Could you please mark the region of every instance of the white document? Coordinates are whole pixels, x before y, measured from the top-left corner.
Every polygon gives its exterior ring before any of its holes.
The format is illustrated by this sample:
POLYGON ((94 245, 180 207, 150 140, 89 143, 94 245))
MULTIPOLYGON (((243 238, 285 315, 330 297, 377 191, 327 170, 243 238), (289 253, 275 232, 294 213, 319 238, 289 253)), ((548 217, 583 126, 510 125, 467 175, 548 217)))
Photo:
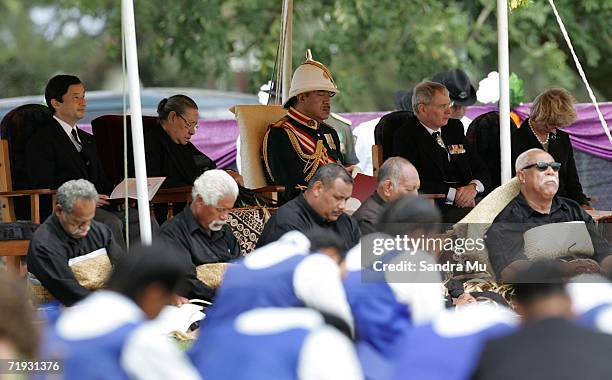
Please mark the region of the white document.
MULTIPOLYGON (((110 196, 109 199, 121 199, 125 198, 125 184, 127 180, 127 198, 138 199, 137 193, 136 182, 136 178, 129 178, 124 180, 119 184, 115 187, 110 196)), ((151 177, 147 178, 148 200, 151 201, 154 196, 157 192, 166 178, 167 177, 151 177)))
POLYGON ((68 264, 70 266, 72 266, 78 263, 91 259, 95 258, 102 255, 107 255, 107 251, 105 247, 98 249, 87 254, 76 257, 69 259, 68 264))

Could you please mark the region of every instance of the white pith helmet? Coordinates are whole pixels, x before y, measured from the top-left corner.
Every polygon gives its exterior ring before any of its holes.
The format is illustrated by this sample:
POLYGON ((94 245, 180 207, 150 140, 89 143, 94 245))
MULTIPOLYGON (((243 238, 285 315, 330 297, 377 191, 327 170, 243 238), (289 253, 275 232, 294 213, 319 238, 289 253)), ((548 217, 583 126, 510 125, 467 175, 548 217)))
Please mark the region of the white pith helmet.
POLYGON ((310 49, 308 49, 306 55, 306 61, 301 64, 295 71, 292 78, 289 94, 287 99, 283 105, 286 107, 290 100, 302 93, 321 90, 332 92, 335 94, 340 93, 328 69, 321 63, 312 59, 312 55, 310 49))

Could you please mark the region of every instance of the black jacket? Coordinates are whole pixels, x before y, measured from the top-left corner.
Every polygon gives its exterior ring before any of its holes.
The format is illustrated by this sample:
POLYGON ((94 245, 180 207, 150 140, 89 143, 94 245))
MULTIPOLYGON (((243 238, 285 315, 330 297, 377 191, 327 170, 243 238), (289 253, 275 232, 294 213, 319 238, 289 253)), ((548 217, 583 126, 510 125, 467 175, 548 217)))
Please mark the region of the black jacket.
POLYGON ((44 128, 40 128, 38 132, 29 139, 26 148, 26 166, 30 188, 45 188, 56 189, 67 181, 77 179, 86 179, 93 183, 99 193, 109 195, 113 188, 105 176, 103 168, 97 152, 95 141, 93 136, 79 129, 78 136, 82 143, 82 149, 79 153, 70 138, 56 120, 52 119, 49 125, 44 128))
POLYGON ((441 128, 441 136, 449 152, 454 150, 457 154, 450 154, 451 161, 449 162, 446 154, 416 117, 412 116, 414 122, 397 128, 393 138, 392 156, 400 156, 409 160, 416 168, 419 174, 421 183, 420 190, 426 194, 447 194, 450 187, 464 186, 474 180, 479 180, 485 188, 485 192, 489 189, 490 183, 487 169, 479 158, 471 152, 463 132, 463 125, 459 120, 449 119, 448 124, 441 128))
MULTIPOLYGON (((549 147, 548 152, 556 161, 562 164, 559 174, 559 188, 556 195, 572 199, 580 204, 588 204, 587 198, 584 194, 578 175, 574 158, 572 145, 568 134, 561 130, 557 130, 556 136, 549 139, 549 147)), ((522 123, 521 127, 512 133, 512 163, 516 162, 516 159, 520 154, 529 149, 536 148, 542 149, 542 146, 529 127, 528 119, 522 123)), ((513 174, 515 168, 513 164, 513 174)))
POLYGON ((187 186, 192 186, 195 179, 205 171, 216 168, 215 162, 197 149, 190 141, 185 145, 174 143, 163 129, 158 123, 156 126, 147 130, 144 136, 145 150, 147 165, 147 175, 151 177, 164 176, 166 179, 161 187, 168 188, 187 186))

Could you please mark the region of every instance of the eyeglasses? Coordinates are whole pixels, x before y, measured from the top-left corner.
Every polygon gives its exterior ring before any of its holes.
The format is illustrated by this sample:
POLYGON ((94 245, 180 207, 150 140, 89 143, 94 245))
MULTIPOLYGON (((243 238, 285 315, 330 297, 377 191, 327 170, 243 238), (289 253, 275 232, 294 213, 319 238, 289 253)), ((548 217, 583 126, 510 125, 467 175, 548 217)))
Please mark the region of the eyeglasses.
POLYGON ((531 164, 524 167, 520 170, 525 170, 534 167, 539 171, 543 172, 547 170, 549 166, 550 167, 554 170, 553 171, 557 172, 559 171, 561 167, 561 163, 557 162, 549 162, 551 163, 543 162, 536 162, 538 163, 531 164))
POLYGON ((178 115, 185 123, 184 127, 188 129, 188 130, 192 130, 197 131, 197 130, 199 127, 198 123, 197 122, 191 123, 186 120, 181 114, 177 112, 176 115, 178 115))
POLYGON ((431 104, 432 107, 435 107, 439 109, 444 111, 449 110, 454 106, 454 102, 452 100, 451 102, 444 104, 431 104))

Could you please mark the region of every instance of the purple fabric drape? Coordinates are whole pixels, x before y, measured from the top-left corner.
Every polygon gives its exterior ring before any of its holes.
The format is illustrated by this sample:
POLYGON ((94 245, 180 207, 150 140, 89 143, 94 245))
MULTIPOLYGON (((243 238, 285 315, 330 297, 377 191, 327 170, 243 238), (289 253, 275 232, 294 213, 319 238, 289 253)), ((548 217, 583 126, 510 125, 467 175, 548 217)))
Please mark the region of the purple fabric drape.
MULTIPOLYGON (((234 163, 236 155, 236 141, 239 131, 235 120, 199 120, 200 127, 191 140, 196 147, 215 161, 220 168, 229 166, 234 163)), ((574 149, 612 161, 612 146, 602 128, 593 105, 589 104, 576 104, 578 117, 575 123, 564 129, 570 136, 574 149)), ((357 112, 340 114, 351 121, 354 128, 363 122, 383 116, 389 112, 357 112)), ((485 105, 468 107, 467 116, 472 119, 483 113, 498 109, 496 105, 485 105)), ((607 122, 612 124, 612 103, 601 103, 600 108, 607 122)), ((530 104, 524 104, 514 109, 522 120, 529 116, 530 104)), ((82 125, 83 129, 91 133, 91 125, 82 125)))
MULTIPOLYGON (((608 160, 612 160, 612 146, 601 125, 594 106, 590 104, 576 104, 577 118, 576 122, 563 130, 569 134, 574 149, 603 158, 608 160)), ((476 106, 468 108, 467 116, 473 119, 479 115, 490 111, 497 110, 497 105, 491 105, 489 106, 476 106)), ((609 125, 612 125, 612 103, 599 103, 600 109, 604 118, 609 125)), ((521 121, 526 119, 529 116, 531 103, 521 105, 512 110, 520 117, 521 121)))

